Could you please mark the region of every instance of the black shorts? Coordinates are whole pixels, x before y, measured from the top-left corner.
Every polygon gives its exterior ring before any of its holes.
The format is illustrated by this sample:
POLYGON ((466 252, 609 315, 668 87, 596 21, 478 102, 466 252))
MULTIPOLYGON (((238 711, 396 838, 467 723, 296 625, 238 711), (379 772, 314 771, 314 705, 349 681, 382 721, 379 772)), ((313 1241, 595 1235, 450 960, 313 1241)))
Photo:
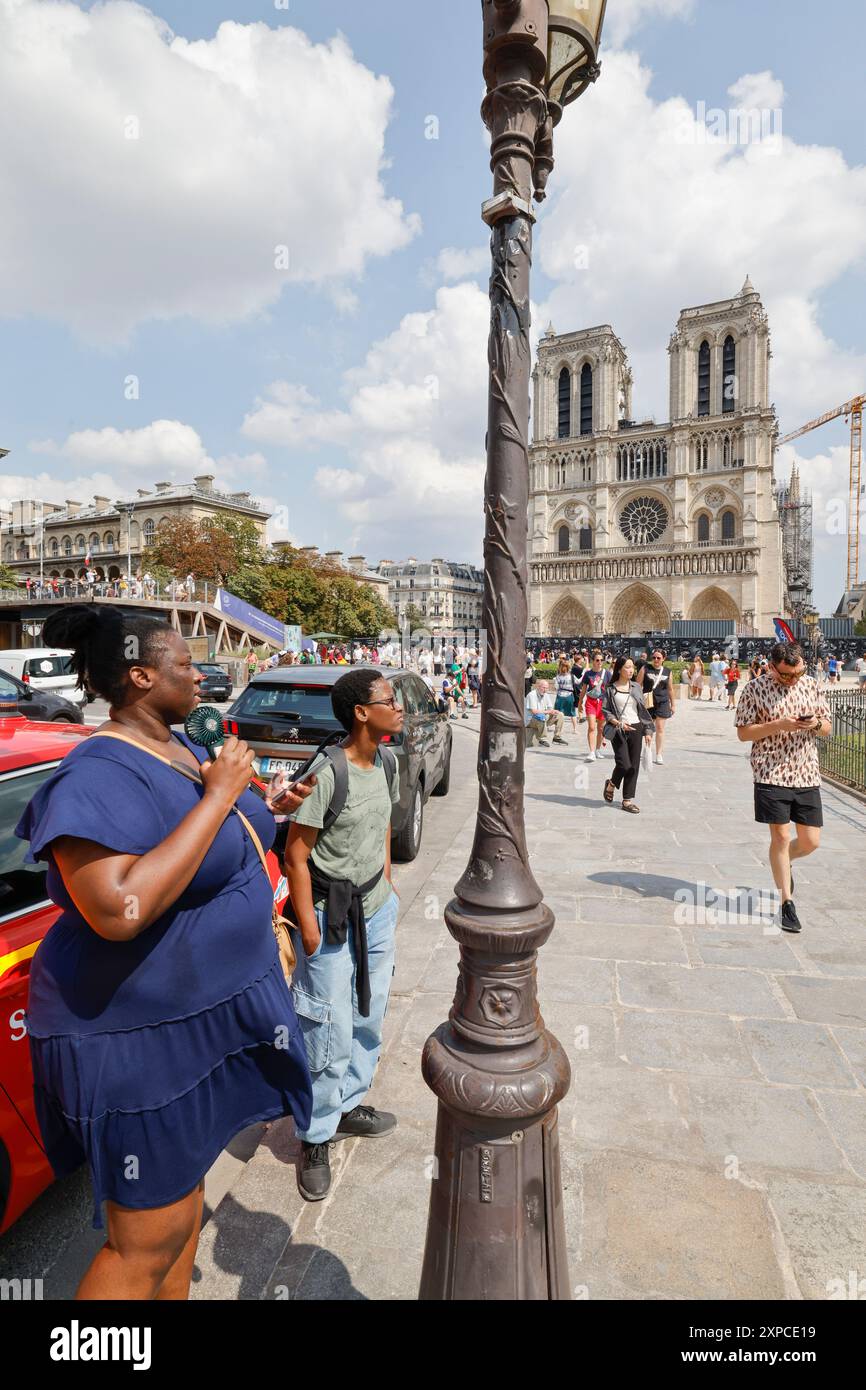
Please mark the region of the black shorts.
POLYGON ((792 788, 767 784, 754 784, 755 822, 769 824, 787 824, 791 822, 808 826, 822 827, 823 818, 820 788, 792 788))

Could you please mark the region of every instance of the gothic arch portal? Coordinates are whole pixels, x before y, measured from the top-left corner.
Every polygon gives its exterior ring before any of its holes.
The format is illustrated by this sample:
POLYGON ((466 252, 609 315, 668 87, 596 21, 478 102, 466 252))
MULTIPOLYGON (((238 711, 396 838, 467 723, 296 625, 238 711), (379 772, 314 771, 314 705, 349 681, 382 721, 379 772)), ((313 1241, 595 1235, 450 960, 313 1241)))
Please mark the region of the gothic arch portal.
POLYGON ((624 635, 644 633, 648 631, 666 631, 670 626, 670 615, 665 604, 656 593, 645 585, 637 583, 631 585, 618 595, 612 606, 606 624, 607 631, 624 635))
POLYGON ((691 620, 700 621, 729 621, 736 624, 739 620, 740 615, 735 601, 726 593, 718 587, 709 587, 696 596, 692 604, 689 615, 691 620))
POLYGON ((568 637, 589 636, 593 630, 592 620, 584 605, 572 595, 566 595, 558 601, 550 612, 544 624, 544 633, 549 636, 568 637))

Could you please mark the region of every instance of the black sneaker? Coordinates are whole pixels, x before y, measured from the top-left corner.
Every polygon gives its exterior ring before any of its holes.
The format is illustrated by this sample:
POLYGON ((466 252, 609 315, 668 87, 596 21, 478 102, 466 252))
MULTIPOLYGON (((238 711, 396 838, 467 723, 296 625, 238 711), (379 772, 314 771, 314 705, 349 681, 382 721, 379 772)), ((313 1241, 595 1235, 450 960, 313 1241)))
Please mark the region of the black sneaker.
POLYGON ((553 738, 553 744, 567 744, 568 741, 564 738, 557 736, 553 738))
POLYGON ((799 933, 802 929, 802 925, 798 917, 793 899, 788 899, 782 905, 780 917, 780 925, 782 930, 792 933, 799 933))
POLYGON ((311 1202, 322 1200, 328 1193, 331 1183, 331 1173, 329 1157, 329 1142, 319 1143, 310 1143, 302 1142, 302 1152, 300 1164, 297 1171, 297 1180, 298 1190, 304 1199, 311 1202))
POLYGON ((388 1112, 379 1112, 370 1106, 359 1105, 349 1112, 343 1114, 335 1137, 381 1137, 390 1132, 396 1127, 397 1121, 395 1116, 388 1112))

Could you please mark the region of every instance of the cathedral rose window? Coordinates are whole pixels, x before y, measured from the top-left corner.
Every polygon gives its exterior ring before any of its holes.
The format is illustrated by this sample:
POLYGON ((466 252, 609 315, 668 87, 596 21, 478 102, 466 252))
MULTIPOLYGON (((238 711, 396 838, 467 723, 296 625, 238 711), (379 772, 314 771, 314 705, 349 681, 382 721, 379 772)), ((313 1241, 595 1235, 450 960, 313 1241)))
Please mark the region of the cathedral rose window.
POLYGON ((652 497, 638 497, 627 503, 623 509, 619 519, 620 530, 628 542, 635 545, 647 545, 658 541, 666 530, 668 518, 666 509, 662 502, 652 497))

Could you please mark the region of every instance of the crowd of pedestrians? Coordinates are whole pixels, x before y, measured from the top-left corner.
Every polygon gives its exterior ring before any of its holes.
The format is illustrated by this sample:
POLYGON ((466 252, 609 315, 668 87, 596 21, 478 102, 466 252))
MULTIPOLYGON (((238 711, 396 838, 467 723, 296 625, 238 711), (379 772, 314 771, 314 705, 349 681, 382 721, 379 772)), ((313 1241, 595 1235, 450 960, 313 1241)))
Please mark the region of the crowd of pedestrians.
POLYGON ((53 598, 88 598, 145 600, 159 598, 180 602, 193 601, 201 594, 194 575, 190 573, 183 579, 175 578, 161 586, 149 572, 138 572, 133 575, 108 578, 89 566, 79 577, 34 577, 27 575, 19 587, 23 589, 28 600, 49 600, 53 598))
MULTIPOLYGON (((402 729, 404 714, 383 666, 340 656, 347 669, 332 686, 332 707, 343 734, 296 783, 277 773, 260 797, 251 793, 252 751, 230 736, 215 759, 178 728, 197 705, 202 673, 192 664, 187 644, 167 623, 121 608, 76 604, 46 619, 45 641, 72 650, 75 673, 110 705, 106 722, 74 749, 38 790, 16 828, 32 859, 47 861, 47 891, 61 911, 33 960, 27 1020, 42 1141, 58 1176, 90 1163, 97 1226, 105 1206, 107 1239, 80 1283, 79 1299, 187 1299, 202 1217, 204 1175, 235 1134, 254 1122, 291 1114, 301 1145, 296 1184, 304 1201, 320 1201, 331 1189, 331 1145, 344 1138, 383 1139, 397 1127, 397 1116, 366 1103, 379 1058, 394 963, 399 899, 391 875, 391 812, 400 795, 399 768, 390 744, 402 729), (284 950, 265 853, 276 844, 285 864, 290 949, 284 950)), ((782 930, 800 932, 791 865, 818 848, 822 819, 817 740, 831 731, 827 704, 796 643, 779 643, 743 689, 734 717, 739 739, 750 744, 756 822, 769 826, 771 870, 780 895, 782 930)), ((554 688, 526 661, 526 738, 531 747, 566 743, 565 722, 587 721, 590 759, 614 755, 601 795, 634 815, 640 770, 663 760, 665 728, 675 712, 670 672, 661 649, 637 656, 590 651, 557 654, 554 688)), ((477 704, 481 687, 478 652, 454 647, 422 654, 419 671, 455 717, 477 704)), ((713 677, 730 686, 734 662, 717 673, 713 677)))

